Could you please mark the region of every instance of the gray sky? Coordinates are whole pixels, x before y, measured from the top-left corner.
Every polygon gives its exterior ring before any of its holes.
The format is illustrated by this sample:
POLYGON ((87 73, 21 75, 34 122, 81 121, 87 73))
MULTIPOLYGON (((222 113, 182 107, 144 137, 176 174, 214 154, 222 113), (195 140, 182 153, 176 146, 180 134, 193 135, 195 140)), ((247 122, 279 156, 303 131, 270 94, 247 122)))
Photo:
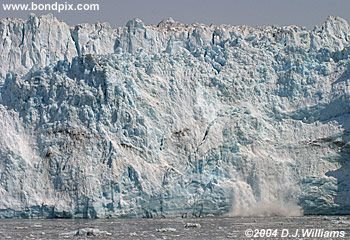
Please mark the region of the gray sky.
MULTIPOLYGON (((175 0, 69 0, 0 0, 2 4, 5 3, 29 3, 32 1, 36 3, 50 3, 55 2, 62 3, 66 2, 71 3, 86 3, 91 2, 100 4, 100 12, 67 12, 59 13, 51 12, 58 18, 65 21, 70 24, 75 24, 85 22, 108 22, 115 26, 122 26, 130 19, 136 17, 141 18, 146 24, 156 24, 165 18, 172 17, 176 20, 185 23, 201 22, 209 24, 211 23, 218 24, 223 23, 235 25, 287 25, 292 24, 308 26, 309 28, 315 25, 319 25, 330 15, 344 17, 348 22, 350 19, 350 0, 175 0)), ((16 17, 27 18, 29 12, 17 11, 6 12, 0 6, 0 17, 16 17)), ((43 12, 35 12, 38 16, 43 12)))

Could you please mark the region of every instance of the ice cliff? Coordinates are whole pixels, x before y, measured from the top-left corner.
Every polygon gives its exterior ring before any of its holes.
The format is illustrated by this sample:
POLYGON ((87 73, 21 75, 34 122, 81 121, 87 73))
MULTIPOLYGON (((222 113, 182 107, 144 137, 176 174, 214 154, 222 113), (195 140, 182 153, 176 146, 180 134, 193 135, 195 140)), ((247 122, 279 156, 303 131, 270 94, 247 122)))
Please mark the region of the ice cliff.
POLYGON ((0 20, 0 95, 0 217, 131 217, 196 216, 231 214, 258 214, 262 208, 274 209, 297 205, 307 214, 350 214, 350 146, 350 25, 339 17, 329 17, 322 25, 311 30, 296 26, 277 26, 255 27, 222 25, 182 24, 170 19, 148 26, 138 19, 130 20, 125 27, 113 28, 107 23, 84 24, 71 27, 50 15, 38 17, 33 15, 28 20, 4 19, 0 20))

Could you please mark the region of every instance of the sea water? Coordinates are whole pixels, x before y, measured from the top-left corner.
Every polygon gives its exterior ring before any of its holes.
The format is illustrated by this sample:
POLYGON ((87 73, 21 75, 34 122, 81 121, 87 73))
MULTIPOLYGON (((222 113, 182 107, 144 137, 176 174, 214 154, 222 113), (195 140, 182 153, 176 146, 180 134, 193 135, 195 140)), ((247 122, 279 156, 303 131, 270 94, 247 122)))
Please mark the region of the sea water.
POLYGON ((234 239, 346 239, 350 239, 350 217, 346 216, 303 216, 301 217, 239 217, 229 218, 219 217, 199 218, 153 219, 119 219, 75 220, 57 219, 53 220, 41 219, 30 220, 18 219, 8 219, 0 220, 0 239, 109 239, 133 240, 137 239, 141 240, 166 239, 207 240, 234 239))

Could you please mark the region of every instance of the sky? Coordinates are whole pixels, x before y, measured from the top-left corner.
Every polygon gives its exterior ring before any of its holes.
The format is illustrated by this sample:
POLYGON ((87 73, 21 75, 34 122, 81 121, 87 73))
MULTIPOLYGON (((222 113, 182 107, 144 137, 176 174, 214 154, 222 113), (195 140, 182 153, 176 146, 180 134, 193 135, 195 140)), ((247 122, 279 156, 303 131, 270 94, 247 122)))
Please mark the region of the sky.
MULTIPOLYGON (((350 22, 350 0, 175 0, 68 0, 0 0, 1 4, 8 3, 52 3, 57 2, 62 4, 67 3, 71 4, 86 3, 98 3, 100 6, 100 10, 96 12, 80 12, 68 11, 59 13, 51 11, 58 18, 72 25, 87 22, 93 23, 98 22, 108 22, 113 26, 124 26, 128 20, 137 17, 141 19, 147 24, 158 24, 161 20, 171 17, 178 21, 185 23, 193 23, 197 22, 211 24, 254 25, 301 25, 310 28, 316 25, 321 25, 329 15, 339 16, 350 22)), ((3 7, 0 7, 0 18, 11 17, 28 18, 29 11, 4 11, 3 7)), ((36 11, 35 14, 38 15, 45 13, 49 13, 49 11, 44 12, 36 11)))

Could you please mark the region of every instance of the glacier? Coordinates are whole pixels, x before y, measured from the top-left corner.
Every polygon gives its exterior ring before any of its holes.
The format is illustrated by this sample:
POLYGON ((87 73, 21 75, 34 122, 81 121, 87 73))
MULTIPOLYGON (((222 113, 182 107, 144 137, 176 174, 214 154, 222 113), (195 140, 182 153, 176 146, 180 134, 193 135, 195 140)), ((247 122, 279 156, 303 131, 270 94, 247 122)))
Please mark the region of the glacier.
POLYGON ((67 218, 154 217, 183 216, 280 214, 275 209, 283 209, 283 214, 290 214, 296 210, 308 214, 350 214, 349 154, 350 150, 350 87, 350 27, 346 20, 338 17, 330 17, 322 24, 311 30, 298 26, 250 26, 183 24, 169 18, 156 25, 147 25, 137 18, 129 21, 124 27, 113 28, 109 23, 84 24, 70 26, 51 15, 38 16, 30 15, 28 19, 0 19, 0 112, 0 160, 0 218, 67 218))

